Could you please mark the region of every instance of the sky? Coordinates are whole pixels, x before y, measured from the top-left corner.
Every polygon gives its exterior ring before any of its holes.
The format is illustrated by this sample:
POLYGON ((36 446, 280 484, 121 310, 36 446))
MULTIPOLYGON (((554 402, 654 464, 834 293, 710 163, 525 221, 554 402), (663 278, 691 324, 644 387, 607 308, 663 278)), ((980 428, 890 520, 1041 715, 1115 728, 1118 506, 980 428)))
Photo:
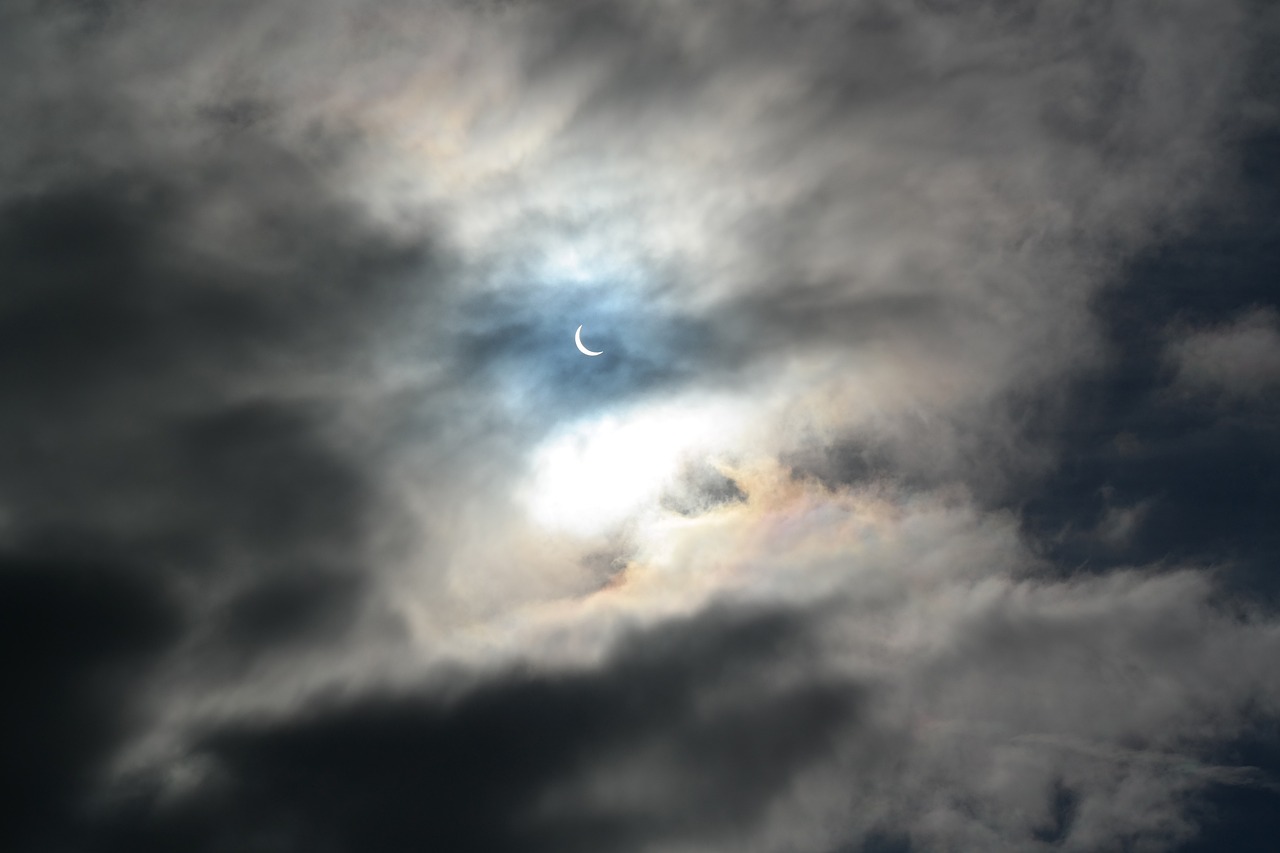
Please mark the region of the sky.
POLYGON ((1260 0, 704 0, 230 0, 218 4, 140 0, 12 0, 0 10, 0 669, 0 848, 10 851, 784 853, 1271 850, 1280 828, 1280 35, 1280 10, 1260 0))

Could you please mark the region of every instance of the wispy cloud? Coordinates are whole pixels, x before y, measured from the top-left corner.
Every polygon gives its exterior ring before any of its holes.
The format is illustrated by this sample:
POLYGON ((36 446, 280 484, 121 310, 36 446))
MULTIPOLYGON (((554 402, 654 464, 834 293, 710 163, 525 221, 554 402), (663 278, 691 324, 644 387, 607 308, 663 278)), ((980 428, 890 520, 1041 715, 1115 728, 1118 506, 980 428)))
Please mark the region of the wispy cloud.
POLYGON ((1280 355, 1275 309, 1254 295, 1205 319, 1185 282, 1161 292, 1161 311, 1124 303, 1135 269, 1201 225, 1205 204, 1229 205, 1243 182, 1239 139, 1266 126, 1259 45, 1276 21, 1254 4, 755 2, 410 3, 276 0, 267 4, 20 4, 3 13, 0 166, 0 601, 8 646, 22 650, 6 730, 29 816, 0 834, 15 849, 821 850, 1172 847, 1197 833, 1196 798, 1222 784, 1272 790, 1271 768, 1222 755, 1280 712, 1275 609, 1224 580, 1232 565, 1271 559, 1263 519, 1280 500, 1262 473, 1239 487, 1237 452, 1263 471, 1280 450, 1267 432, 1280 355), (581 323, 603 357, 582 358, 571 338, 581 323))

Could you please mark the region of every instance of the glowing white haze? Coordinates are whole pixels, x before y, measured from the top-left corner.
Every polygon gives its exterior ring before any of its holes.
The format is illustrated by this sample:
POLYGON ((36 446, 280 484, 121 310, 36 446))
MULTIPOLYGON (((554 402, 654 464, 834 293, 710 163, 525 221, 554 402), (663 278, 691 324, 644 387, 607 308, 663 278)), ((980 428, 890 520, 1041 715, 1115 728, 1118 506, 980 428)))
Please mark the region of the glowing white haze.
POLYGON ((530 516, 541 525, 580 535, 591 535, 621 522, 655 500, 686 463, 707 455, 713 447, 720 453, 734 442, 735 407, 725 402, 702 404, 680 402, 640 407, 569 425, 534 451, 530 477, 521 494, 530 516))

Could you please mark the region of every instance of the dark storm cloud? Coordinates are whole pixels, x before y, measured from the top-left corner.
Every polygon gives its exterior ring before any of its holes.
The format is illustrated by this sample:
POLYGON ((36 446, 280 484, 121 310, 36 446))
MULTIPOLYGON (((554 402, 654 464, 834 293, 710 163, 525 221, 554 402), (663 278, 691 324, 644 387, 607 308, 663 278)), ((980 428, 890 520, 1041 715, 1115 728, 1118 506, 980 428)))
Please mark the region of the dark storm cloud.
POLYGON ((165 581, 133 568, 100 563, 58 561, 9 552, 0 557, 0 631, 6 698, 0 711, 0 787, 5 801, 0 809, 0 842, 8 849, 44 849, 75 816, 119 743, 140 726, 138 697, 159 657, 179 635, 183 621, 178 600, 165 581))
POLYGON ((296 234, 334 234, 300 257, 290 251, 286 274, 251 273, 188 245, 181 221, 199 207, 197 188, 146 173, 57 186, 9 199, 0 210, 0 263, 7 284, 0 313, 0 459, 4 543, 15 552, 0 569, 7 671, 4 756, 7 849, 45 849, 82 810, 104 767, 149 714, 146 680, 165 651, 179 646, 188 630, 204 637, 206 677, 217 677, 216 660, 231 649, 251 661, 282 642, 321 632, 329 642, 347 626, 363 599, 362 532, 377 495, 366 475, 323 436, 326 404, 245 397, 243 379, 279 371, 293 359, 312 361, 341 339, 334 317, 344 312, 349 274, 362 312, 384 272, 411 265, 417 254, 372 242, 352 256, 342 249, 325 258, 325 244, 352 243, 351 228, 310 213, 279 227, 296 234), (207 621, 179 617, 206 595, 231 598, 207 621), (196 587, 177 583, 176 574, 197 578, 196 587))
POLYGON ((340 406, 311 387, 327 375, 361 373, 360 355, 420 288, 430 266, 429 249, 377 235, 324 189, 307 166, 263 139, 243 138, 215 145, 184 163, 62 180, 0 201, 0 264, 6 284, 0 307, 0 501, 6 555, 0 573, 8 699, 4 718, 5 848, 23 850, 90 843, 64 834, 94 802, 107 765, 156 712, 157 697, 146 689, 162 661, 206 685, 238 676, 280 649, 337 643, 352 628, 368 600, 371 518, 389 521, 367 460, 335 439, 340 406), (207 215, 220 201, 230 205, 228 244, 208 240, 207 215))
POLYGON ((324 187, 310 165, 268 139, 250 134, 214 142, 186 159, 69 178, 53 174, 47 185, 7 195, 0 204, 0 262, 7 285, 0 309, 0 455, 5 543, 38 557, 121 561, 166 588, 175 573, 195 581, 183 594, 208 598, 214 617, 197 631, 211 654, 223 645, 249 657, 295 636, 342 633, 364 601, 371 513, 381 512, 378 486, 355 451, 340 449, 333 426, 342 410, 315 386, 327 376, 361 374, 370 346, 414 293, 429 293, 430 250, 425 241, 403 244, 373 232, 324 187))
MULTIPOLYGON (((292 382, 291 361, 324 368, 360 331, 347 314, 358 305, 366 323, 378 323, 378 284, 394 266, 412 264, 414 254, 370 245, 366 257, 329 258, 321 240, 313 256, 277 249, 288 265, 276 275, 238 269, 225 259, 202 257, 173 225, 192 212, 192 197, 154 175, 71 191, 55 189, 13 201, 0 212, 0 253, 16 284, 7 291, 0 329, 4 392, 12 403, 1 415, 10 525, 21 532, 65 525, 108 538, 121 531, 132 549, 148 541, 190 549, 177 555, 199 562, 237 537, 259 552, 292 547, 325 547, 312 534, 348 542, 358 532, 360 507, 367 499, 361 475, 326 449, 318 427, 328 416, 325 401, 256 399, 243 380, 292 382)), ((318 236, 340 226, 309 215, 288 226, 318 236)))
POLYGON ((206 735, 195 749, 212 763, 206 785, 175 802, 158 804, 151 820, 136 826, 104 827, 109 849, 162 849, 175 843, 191 850, 241 849, 268 842, 294 848, 407 850, 439 845, 452 850, 561 850, 634 849, 669 838, 711 838, 749 826, 798 769, 822 756, 835 732, 857 722, 864 691, 853 683, 814 681, 772 686, 775 674, 801 665, 807 644, 804 614, 714 609, 692 620, 670 621, 623 639, 599 670, 576 672, 514 671, 483 679, 451 700, 424 695, 369 695, 353 699, 316 697, 299 718, 234 725, 206 735), (582 771, 623 768, 636 757, 640 800, 611 803, 578 802, 572 783, 582 771), (749 706, 725 697, 743 689, 755 695, 749 706))
MULTIPOLYGON (((421 235, 409 244, 376 232, 326 185, 324 173, 348 141, 314 134, 308 147, 285 147, 253 124, 271 119, 269 109, 187 115, 203 143, 176 150, 121 91, 126 81, 97 66, 99 40, 119 23, 110 12, 97 26, 56 30, 62 10, 50 8, 24 34, 47 49, 2 100, 17 116, 3 146, 5 167, 22 170, 0 198, 0 397, 0 530, 6 550, 0 581, 8 696, 4 720, 5 849, 31 850, 89 841, 65 834, 99 798, 109 762, 152 721, 162 703, 148 688, 162 664, 204 685, 235 676, 282 648, 338 642, 367 602, 371 513, 387 521, 367 459, 339 445, 333 427, 341 408, 315 386, 331 375, 359 375, 371 346, 416 294, 430 294, 432 247, 421 235)), ((29 45, 6 52, 8 61, 30 54, 29 45)))

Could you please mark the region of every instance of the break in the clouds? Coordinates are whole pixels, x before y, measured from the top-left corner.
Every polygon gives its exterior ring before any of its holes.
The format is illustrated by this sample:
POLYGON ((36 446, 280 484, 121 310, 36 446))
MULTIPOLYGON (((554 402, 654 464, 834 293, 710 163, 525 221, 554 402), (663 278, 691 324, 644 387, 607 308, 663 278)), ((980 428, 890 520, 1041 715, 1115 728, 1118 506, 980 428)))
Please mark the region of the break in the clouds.
POLYGON ((1266 850, 1277 829, 1280 620, 1276 608, 1280 479, 1276 123, 1275 13, 1259 2, 662 2, 497 3, 275 0, 258 4, 16 3, 0 14, 0 395, 0 627, 7 648, 1 841, 8 850, 500 850, 597 851, 1266 850), (595 358, 577 352, 573 331, 584 323, 595 358))

